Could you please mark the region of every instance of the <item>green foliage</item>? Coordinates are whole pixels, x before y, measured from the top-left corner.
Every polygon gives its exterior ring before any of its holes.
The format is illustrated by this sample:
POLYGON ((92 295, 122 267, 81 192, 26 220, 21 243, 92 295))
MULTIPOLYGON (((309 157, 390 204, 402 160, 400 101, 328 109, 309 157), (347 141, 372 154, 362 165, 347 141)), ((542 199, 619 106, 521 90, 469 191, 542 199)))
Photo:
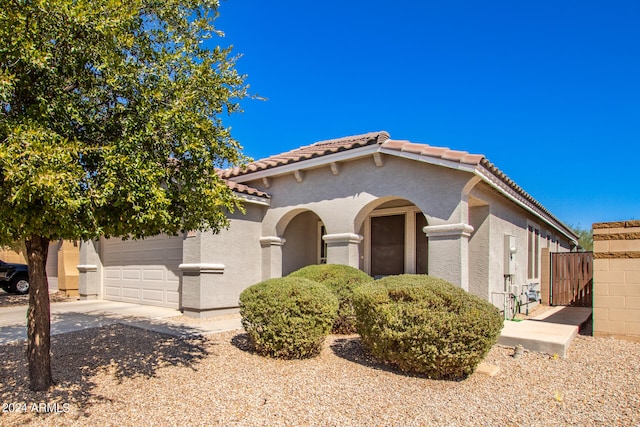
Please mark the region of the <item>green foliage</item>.
POLYGON ((478 364, 497 341, 502 325, 502 319, 497 308, 485 301, 443 280, 423 275, 402 275, 387 277, 357 289, 353 295, 358 329, 364 346, 374 357, 396 366, 402 371, 423 374, 434 379, 461 379, 473 373, 478 364))
POLYGON ((593 229, 585 229, 578 225, 579 226, 573 226, 571 227, 578 237, 578 243, 580 247, 584 251, 593 251, 593 229))
POLYGON ((45 269, 48 241, 60 239, 89 239, 100 235, 140 238, 164 233, 173 234, 186 230, 219 229, 228 225, 226 213, 240 207, 230 188, 218 177, 216 167, 243 162, 240 147, 223 125, 220 116, 240 111, 238 101, 248 95, 243 76, 237 74, 230 48, 207 49, 202 42, 214 35, 222 35, 213 25, 218 6, 218 0, 6 0, 0 8, 0 201, 0 245, 25 242, 31 279, 28 336, 29 371, 32 390, 45 390, 51 385, 48 296, 45 269))
POLYGON ((302 278, 285 277, 265 281, 245 289, 240 296, 240 310, 243 326, 252 341, 257 352, 266 356, 288 359, 312 357, 321 351, 324 340, 330 331, 338 309, 338 300, 324 285, 302 278))
POLYGON ((356 332, 355 315, 352 301, 354 289, 363 284, 373 280, 370 276, 360 270, 346 265, 330 264, 325 264, 321 265, 312 265, 304 267, 290 274, 289 277, 302 277, 325 285, 335 294, 339 301, 338 315, 333 325, 332 332, 338 334, 350 334, 356 332))
POLYGON ((219 178, 214 167, 243 161, 239 146, 221 122, 221 116, 239 111, 239 100, 248 95, 243 76, 236 72, 229 48, 206 49, 201 42, 221 33, 213 26, 219 2, 215 0, 32 0, 3 2, 0 12, 0 198, 4 203, 0 215, 0 243, 9 243, 39 235, 50 240, 88 238, 99 235, 140 237, 189 229, 218 229, 227 225, 226 212, 238 207, 232 192, 219 178))

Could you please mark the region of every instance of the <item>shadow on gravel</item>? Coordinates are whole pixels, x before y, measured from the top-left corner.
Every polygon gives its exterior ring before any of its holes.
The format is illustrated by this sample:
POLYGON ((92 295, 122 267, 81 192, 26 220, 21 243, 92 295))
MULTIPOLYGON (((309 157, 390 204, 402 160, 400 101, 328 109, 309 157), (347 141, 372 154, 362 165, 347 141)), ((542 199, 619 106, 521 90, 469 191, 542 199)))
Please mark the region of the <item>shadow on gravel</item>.
POLYGON ((51 403, 68 404, 77 408, 80 417, 90 412, 92 403, 107 400, 96 392, 98 385, 97 375, 108 375, 108 381, 121 382, 126 379, 142 376, 154 378, 161 367, 195 367, 208 353, 204 338, 196 335, 188 336, 176 336, 140 328, 133 325, 119 323, 52 336, 52 373, 56 385, 46 392, 31 392, 29 388, 28 371, 26 357, 26 341, 2 346, 2 363, 0 363, 0 402, 51 403))
POLYGON ((252 354, 257 354, 249 336, 247 333, 239 333, 231 338, 231 344, 240 350, 252 354))
POLYGON ((405 376, 413 377, 416 375, 409 375, 397 369, 392 366, 379 361, 368 354, 362 346, 359 335, 351 337, 335 338, 329 347, 336 356, 355 363, 371 368, 405 376))
MULTIPOLYGON (((330 348, 336 356, 372 369, 380 370, 409 378, 415 378, 430 379, 425 374, 404 372, 392 365, 380 361, 369 355, 363 347, 359 336, 350 336, 348 337, 338 337, 334 339, 330 346, 330 348)), ((436 380, 434 381, 455 382, 460 382, 466 378, 451 378, 453 379, 436 380)))

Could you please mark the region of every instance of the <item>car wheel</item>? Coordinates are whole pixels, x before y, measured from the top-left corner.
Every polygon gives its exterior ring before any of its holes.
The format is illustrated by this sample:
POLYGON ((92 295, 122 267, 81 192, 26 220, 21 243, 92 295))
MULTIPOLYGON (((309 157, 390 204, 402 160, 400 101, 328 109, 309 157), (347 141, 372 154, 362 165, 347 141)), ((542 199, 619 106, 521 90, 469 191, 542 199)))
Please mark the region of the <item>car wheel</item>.
POLYGON ((18 278, 15 282, 13 286, 13 288, 17 294, 21 294, 20 295, 28 293, 29 289, 29 283, 28 279, 22 278, 18 278))

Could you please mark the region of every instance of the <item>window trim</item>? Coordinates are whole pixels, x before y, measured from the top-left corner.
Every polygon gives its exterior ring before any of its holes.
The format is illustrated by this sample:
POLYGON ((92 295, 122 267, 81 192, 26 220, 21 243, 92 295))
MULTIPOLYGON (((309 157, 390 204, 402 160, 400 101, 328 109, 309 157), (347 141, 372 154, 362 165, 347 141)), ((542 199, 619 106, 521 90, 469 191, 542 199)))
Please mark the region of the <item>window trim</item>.
POLYGON ((541 274, 541 241, 540 243, 541 235, 540 227, 535 223, 528 221, 526 230, 527 248, 527 280, 530 281, 539 282, 541 274))

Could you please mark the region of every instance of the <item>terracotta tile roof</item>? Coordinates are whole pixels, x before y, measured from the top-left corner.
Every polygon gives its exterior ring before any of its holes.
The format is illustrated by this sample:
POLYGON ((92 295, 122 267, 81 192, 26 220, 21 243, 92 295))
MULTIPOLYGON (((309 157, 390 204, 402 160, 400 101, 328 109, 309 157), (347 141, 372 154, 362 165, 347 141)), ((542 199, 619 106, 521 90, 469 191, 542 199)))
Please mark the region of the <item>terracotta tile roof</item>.
POLYGON ((271 196, 269 194, 262 191, 246 185, 225 179, 225 183, 229 186, 229 188, 235 192, 248 195, 265 198, 270 198, 271 196))
MULTIPOLYGON (((471 154, 465 151, 452 150, 446 147, 438 147, 402 140, 392 140, 386 131, 382 131, 322 141, 250 163, 243 168, 238 167, 219 171, 222 178, 229 179, 261 171, 350 150, 371 145, 377 145, 382 149, 439 159, 471 166, 475 166, 477 170, 483 170, 487 180, 510 194, 530 209, 545 217, 552 219, 558 226, 570 234, 575 234, 531 196, 481 154, 471 154)), ((243 190, 233 189, 248 194, 269 198, 268 194, 256 189, 244 186, 243 190)))
POLYGON ((435 147, 427 144, 413 143, 409 141, 393 140, 390 139, 381 144, 381 148, 425 156, 437 158, 470 165, 478 165, 485 155, 477 154, 470 154, 465 151, 461 151, 451 150, 445 147, 435 147))
POLYGON ((254 162, 247 165, 243 168, 238 167, 222 171, 221 177, 229 178, 286 165, 344 151, 375 144, 380 144, 389 139, 389 133, 382 131, 347 137, 322 141, 263 159, 254 162))

